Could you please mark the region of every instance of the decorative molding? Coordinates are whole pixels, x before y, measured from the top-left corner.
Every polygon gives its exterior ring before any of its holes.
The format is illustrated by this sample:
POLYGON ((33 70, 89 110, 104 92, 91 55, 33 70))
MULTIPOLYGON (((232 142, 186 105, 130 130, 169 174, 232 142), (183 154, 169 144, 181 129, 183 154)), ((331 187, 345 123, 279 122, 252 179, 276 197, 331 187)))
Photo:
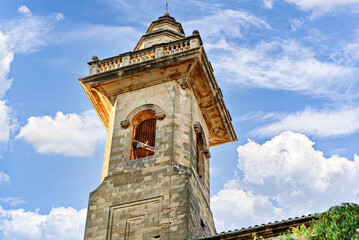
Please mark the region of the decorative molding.
MULTIPOLYGON (((122 224, 127 225, 128 221, 134 220, 138 220, 143 221, 146 216, 147 215, 142 215, 126 219, 116 218, 116 214, 117 215, 121 214, 121 212, 126 211, 137 211, 134 209, 144 209, 146 208, 153 209, 153 211, 158 212, 160 211, 160 207, 162 206, 163 196, 158 196, 160 197, 156 197, 133 202, 116 205, 110 206, 109 208, 108 229, 108 233, 106 239, 109 240, 114 239, 111 234, 115 231, 118 226, 117 224, 122 224)), ((127 230, 128 230, 126 226, 126 229, 122 230, 124 235, 125 235, 127 230)))
POLYGON ((116 100, 117 96, 110 96, 112 97, 108 97, 108 100, 112 103, 110 104, 115 105, 116 100))
POLYGON ((166 116, 166 114, 164 110, 163 110, 158 106, 154 104, 146 104, 139 107, 138 107, 132 111, 130 113, 126 118, 125 121, 127 120, 127 121, 131 122, 131 121, 135 115, 136 115, 140 112, 147 110, 151 110, 155 112, 157 120, 163 120, 166 116))
POLYGON ((199 123, 195 123, 194 126, 194 132, 197 134, 202 132, 202 128, 200 124, 199 123))
POLYGON ((188 78, 189 77, 185 77, 185 78, 178 79, 177 81, 180 86, 183 90, 187 89, 189 87, 188 78))
POLYGON ((211 157, 211 153, 210 155, 209 149, 204 149, 202 152, 204 155, 206 159, 212 158, 211 157))
POLYGON ((156 113, 156 118, 159 120, 163 120, 166 116, 165 112, 163 111, 156 113))
POLYGON ((122 122, 120 123, 122 127, 122 128, 127 129, 130 125, 130 121, 128 120, 122 120, 124 121, 120 121, 122 122))

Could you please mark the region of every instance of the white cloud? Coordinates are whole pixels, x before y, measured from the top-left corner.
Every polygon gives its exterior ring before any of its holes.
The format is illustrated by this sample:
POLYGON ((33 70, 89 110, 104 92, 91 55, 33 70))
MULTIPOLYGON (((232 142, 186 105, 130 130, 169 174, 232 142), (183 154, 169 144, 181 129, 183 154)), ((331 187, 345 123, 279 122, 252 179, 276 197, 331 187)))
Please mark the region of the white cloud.
POLYGON ((59 154, 67 156, 80 156, 80 157, 92 155, 96 148, 96 145, 104 141, 106 136, 106 132, 95 112, 92 109, 91 111, 87 111, 80 114, 68 114, 64 115, 62 112, 58 112, 54 118, 50 116, 30 117, 27 124, 21 128, 19 135, 15 138, 21 139, 33 145, 39 153, 50 153, 59 154))
POLYGON ((9 182, 10 180, 10 179, 9 175, 5 174, 4 172, 0 172, 0 184, 9 182))
POLYGON ((12 62, 14 57, 13 53, 9 47, 9 38, 0 31, 0 147, 2 143, 6 143, 9 139, 11 131, 13 131, 16 125, 16 119, 12 116, 11 112, 11 108, 7 105, 6 101, 1 100, 5 95, 6 91, 11 87, 12 80, 8 78, 8 74, 10 70, 10 66, 12 62))
MULTIPOLYGON (((132 1, 116 0, 104 0, 102 1, 112 7, 121 11, 121 16, 125 16, 129 20, 137 23, 140 21, 141 23, 146 16, 151 16, 150 21, 160 16, 154 16, 153 13, 160 11, 160 14, 164 14, 166 10, 165 2, 161 2, 161 4, 155 1, 141 0, 136 0, 136 4, 132 4, 132 1), (153 15, 148 15, 150 11, 153 15), (138 13, 135 15, 132 13, 134 12, 138 13)), ((169 0, 168 10, 169 14, 172 14, 174 9, 179 7, 183 9, 194 8, 198 11, 208 12, 209 11, 216 11, 221 5, 221 3, 216 3, 216 1, 191 0, 182 1, 181 0, 169 0)), ((145 26, 149 26, 148 25, 147 19, 144 23, 145 26)))
POLYGON ((9 37, 5 35, 0 30, 0 99, 4 97, 5 93, 11 86, 11 79, 8 79, 7 76, 10 70, 10 66, 14 58, 14 54, 13 53, 9 47, 9 37))
MULTIPOLYGON (((74 26, 69 30, 61 33, 56 33, 62 36, 55 39, 53 43, 65 46, 68 45, 77 49, 86 49, 87 53, 98 56, 100 59, 115 55, 114 52, 122 53, 123 52, 132 51, 144 32, 139 32, 135 27, 121 26, 114 26, 98 24, 87 24, 81 23, 74 26)), ((65 59, 67 68, 77 72, 81 69, 84 69, 82 63, 79 65, 71 59, 65 59)), ((84 71, 79 74, 88 74, 88 70, 84 71)))
POLYGON ((269 42, 261 42, 253 47, 249 47, 245 46, 226 49, 220 54, 215 56, 213 63, 227 81, 243 86, 265 88, 276 90, 284 90, 297 91, 306 94, 316 96, 323 96, 335 99, 340 99, 354 98, 358 97, 358 69, 342 65, 327 61, 321 61, 316 58, 312 50, 302 46, 294 41, 280 40, 269 42))
POLYGON ((250 121, 258 123, 259 122, 267 122, 274 119, 276 120, 282 118, 284 114, 283 113, 273 112, 269 112, 269 113, 261 111, 252 111, 254 112, 250 112, 241 117, 236 117, 235 116, 234 121, 250 121))
POLYGON ((331 55, 331 59, 334 61, 344 65, 344 64, 348 66, 358 66, 359 58, 359 39, 354 39, 356 40, 352 42, 347 44, 341 49, 339 49, 331 55))
POLYGON ((185 29, 198 29, 203 37, 207 38, 206 40, 211 41, 220 39, 224 37, 232 38, 237 37, 243 37, 242 32, 243 28, 247 28, 252 26, 259 28, 270 28, 270 26, 263 20, 259 18, 244 11, 228 10, 219 10, 215 12, 217 13, 205 17, 198 20, 189 21, 184 23, 185 29))
POLYGON ((243 172, 243 177, 228 182, 218 194, 211 198, 213 205, 215 220, 225 228, 232 227, 235 223, 237 228, 251 224, 261 224, 260 219, 263 222, 279 220, 279 216, 285 218, 299 216, 304 214, 325 211, 331 206, 344 202, 357 202, 359 191, 359 156, 355 155, 353 161, 336 155, 326 158, 322 152, 313 148, 314 143, 304 135, 287 131, 262 144, 251 141, 238 148, 239 168, 243 172), (236 199, 242 199, 240 205, 227 199, 232 195, 236 196, 236 199), (234 211, 228 218, 219 211, 234 211), (253 209, 247 212, 242 209, 253 209), (256 216, 257 220, 252 216, 256 216))
POLYGON ((36 16, 32 15, 30 10, 26 6, 22 6, 17 10, 24 16, 10 20, 2 21, 0 23, 0 28, 5 34, 9 36, 9 41, 14 52, 17 53, 25 53, 37 51, 39 47, 47 45, 47 41, 49 41, 48 33, 53 29, 55 23, 59 21, 64 18, 63 14, 59 13, 54 13, 49 16, 36 16))
POLYGON ((75 240, 82 239, 85 227, 86 209, 78 211, 70 207, 66 208, 62 207, 58 208, 53 208, 48 215, 42 215, 37 211, 25 211, 22 209, 5 210, 0 205, 0 231, 3 235, 4 239, 9 240, 20 240, 24 239, 33 240, 60 240, 64 239, 71 240, 75 240))
MULTIPOLYGON (((317 110, 308 107, 305 110, 286 115, 282 114, 280 116, 280 120, 258 128, 253 131, 252 133, 258 136, 272 136, 280 133, 284 131, 289 130, 300 132, 310 135, 320 136, 322 137, 342 135, 347 135, 359 132, 359 108, 351 108, 347 107, 336 110, 317 110)), ((268 116, 272 116, 273 114, 268 113, 268 116)))
POLYGON ((214 215, 214 219, 216 226, 218 232, 223 230, 227 231, 252 225, 264 223, 268 221, 268 216, 271 216, 275 219, 280 219, 283 215, 282 210, 273 206, 269 199, 263 196, 257 196, 240 189, 227 186, 216 194, 211 199, 211 209, 214 215))
POLYGON ((273 6, 273 0, 263 0, 263 6, 266 8, 271 9, 273 6))
POLYGON ((17 205, 27 203, 19 198, 7 197, 1 197, 0 199, 0 203, 1 202, 8 204, 13 207, 17 205))
POLYGON ((64 14, 60 13, 54 13, 53 16, 59 21, 64 19, 65 18, 64 14))
POLYGON ((331 11, 335 9, 337 7, 348 5, 357 4, 359 3, 359 0, 285 0, 289 3, 295 4, 296 5, 301 9, 305 11, 314 11, 318 14, 331 11))
POLYGON ((304 21, 304 19, 302 18, 296 18, 292 20, 291 21, 291 27, 292 31, 296 31, 298 29, 303 25, 304 21))
POLYGON ((0 145, 1 147, 1 143, 5 143, 9 141, 10 135, 15 129, 17 125, 17 120, 12 116, 11 112, 11 108, 8 106, 7 105, 5 101, 1 101, 0 99, 0 145))
POLYGON ((17 12, 25 16, 29 16, 28 17, 32 16, 32 13, 28 7, 24 5, 22 5, 18 8, 17 12))

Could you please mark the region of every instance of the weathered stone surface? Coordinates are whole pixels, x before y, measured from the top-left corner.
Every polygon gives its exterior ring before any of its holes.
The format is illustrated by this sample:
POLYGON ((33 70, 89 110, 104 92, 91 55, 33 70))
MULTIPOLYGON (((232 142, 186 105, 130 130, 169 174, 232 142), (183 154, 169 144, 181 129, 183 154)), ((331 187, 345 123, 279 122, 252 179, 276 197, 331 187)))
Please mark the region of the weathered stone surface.
POLYGON ((122 55, 120 60, 116 58, 104 61, 95 59, 102 69, 106 68, 106 72, 96 73, 92 69, 89 77, 80 79, 81 84, 108 131, 101 185, 90 194, 85 233, 85 240, 99 240, 122 239, 126 240, 149 239, 176 239, 181 240, 216 233, 210 206, 209 165, 209 146, 236 140, 236 137, 217 85, 214 79, 210 65, 201 46, 200 35, 186 39, 181 26, 172 22, 171 18, 163 17, 151 25, 146 36, 142 38, 137 46, 140 62, 135 64, 134 53, 122 55), (142 118, 147 110, 157 119, 155 123, 155 142, 152 156, 134 159, 132 140, 136 134, 137 118, 142 118), (153 38, 160 36, 161 30, 156 30, 157 25, 163 28, 166 32, 177 31, 175 35, 181 40, 174 40, 175 45, 167 46, 165 37, 163 45, 153 45, 153 38), (154 52, 144 49, 147 45, 151 45, 154 52), (201 149, 197 146, 199 137, 201 141, 201 149), (191 46, 185 44, 181 39, 191 43, 191 46), (147 59, 146 56, 154 56, 154 59, 147 59))

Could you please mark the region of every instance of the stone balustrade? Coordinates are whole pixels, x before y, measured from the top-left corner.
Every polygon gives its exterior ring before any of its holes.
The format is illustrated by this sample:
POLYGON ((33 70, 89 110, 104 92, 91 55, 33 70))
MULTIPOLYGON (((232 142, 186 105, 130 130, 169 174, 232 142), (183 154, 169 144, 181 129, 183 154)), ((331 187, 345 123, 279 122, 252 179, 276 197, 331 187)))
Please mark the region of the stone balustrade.
POLYGON ((138 51, 125 53, 118 56, 113 57, 101 60, 100 61, 97 57, 93 57, 91 62, 88 63, 90 68, 89 75, 92 75, 105 72, 130 65, 135 64, 170 55, 190 50, 191 49, 200 47, 201 43, 202 43, 199 36, 191 36, 184 39, 162 44, 155 45, 149 48, 143 49, 138 51))

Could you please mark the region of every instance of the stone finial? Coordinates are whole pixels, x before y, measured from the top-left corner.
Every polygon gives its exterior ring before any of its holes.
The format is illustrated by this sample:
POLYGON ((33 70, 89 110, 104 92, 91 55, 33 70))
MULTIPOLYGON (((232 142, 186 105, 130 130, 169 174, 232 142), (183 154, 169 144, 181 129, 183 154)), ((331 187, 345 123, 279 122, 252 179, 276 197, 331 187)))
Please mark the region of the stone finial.
POLYGON ((199 35, 199 31, 198 30, 194 30, 192 33, 192 35, 199 35))
POLYGON ((93 56, 92 59, 92 61, 96 61, 100 59, 96 56, 93 56))
POLYGON ((130 121, 128 120, 122 120, 124 121, 120 121, 122 122, 120 123, 122 127, 122 128, 127 129, 130 125, 130 121))
POLYGON ((161 111, 161 112, 156 113, 156 118, 159 120, 163 120, 166 116, 165 112, 161 111))

